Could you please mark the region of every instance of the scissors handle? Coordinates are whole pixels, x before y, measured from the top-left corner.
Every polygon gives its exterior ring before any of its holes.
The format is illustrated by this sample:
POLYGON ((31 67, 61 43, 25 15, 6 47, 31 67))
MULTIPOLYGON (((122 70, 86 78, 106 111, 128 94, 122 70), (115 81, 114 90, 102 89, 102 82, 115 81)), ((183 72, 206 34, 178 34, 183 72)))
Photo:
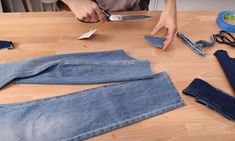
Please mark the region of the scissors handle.
POLYGON ((100 8, 102 13, 108 18, 112 15, 100 8))
POLYGON ((216 39, 216 42, 223 44, 226 44, 232 47, 235 47, 235 38, 231 33, 224 31, 220 31, 219 34, 216 34, 214 35, 216 39))
POLYGON ((106 16, 106 17, 108 20, 111 15, 111 14, 106 11, 102 8, 100 6, 96 0, 91 0, 94 2, 95 2, 100 9, 102 13, 106 16))

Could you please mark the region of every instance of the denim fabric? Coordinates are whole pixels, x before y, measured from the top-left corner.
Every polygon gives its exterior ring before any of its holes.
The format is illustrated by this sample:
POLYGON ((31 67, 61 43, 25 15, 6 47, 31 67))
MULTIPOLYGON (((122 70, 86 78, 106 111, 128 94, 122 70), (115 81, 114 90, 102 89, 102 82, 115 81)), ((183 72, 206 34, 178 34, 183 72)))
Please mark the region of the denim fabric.
POLYGON ((5 48, 9 49, 13 49, 14 48, 14 44, 10 41, 1 41, 0 39, 0 49, 7 49, 5 48))
POLYGON ((0 106, 0 140, 9 141, 78 141, 96 136, 133 123, 158 115, 177 108, 183 106, 184 102, 179 96, 168 75, 164 72, 155 75, 154 77, 146 79, 118 83, 110 85, 74 93, 62 96, 55 97, 39 100, 23 103, 4 105, 0 106))
POLYGON ((215 52, 214 55, 215 55, 223 70, 226 76, 229 81, 229 82, 235 92, 235 58, 230 58, 227 52, 228 51, 223 50, 219 50, 215 52))
POLYGON ((164 43, 165 39, 166 38, 161 37, 147 36, 144 37, 147 42, 151 45, 158 48, 163 48, 164 43))
POLYGON ((137 60, 126 55, 121 49, 117 51, 98 52, 88 53, 66 54, 45 57, 29 60, 16 62, 5 64, 0 64, 0 88, 13 81, 13 80, 17 83, 27 83, 34 84, 32 83, 49 84, 80 84, 101 83, 123 81, 148 78, 153 76, 150 66, 149 62, 145 61, 137 60))
POLYGON ((207 53, 203 48, 209 47, 213 47, 216 41, 215 37, 216 39, 215 35, 212 35, 211 37, 211 41, 201 40, 197 41, 194 43, 185 35, 183 33, 177 32, 176 36, 180 39, 181 39, 182 42, 190 48, 196 53, 199 55, 204 57, 204 55, 205 57, 207 53))
POLYGON ((206 82, 200 79, 195 79, 187 88, 183 90, 183 93, 187 95, 190 95, 195 97, 196 101, 204 104, 221 114, 227 118, 231 120, 235 120, 235 98, 216 88, 215 88, 206 82))

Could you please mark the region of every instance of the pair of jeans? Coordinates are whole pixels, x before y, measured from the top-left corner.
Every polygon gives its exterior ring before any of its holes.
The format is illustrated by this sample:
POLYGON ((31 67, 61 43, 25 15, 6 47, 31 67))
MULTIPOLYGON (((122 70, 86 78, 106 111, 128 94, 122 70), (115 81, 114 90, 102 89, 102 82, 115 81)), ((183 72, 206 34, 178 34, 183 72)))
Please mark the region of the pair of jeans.
POLYGON ((153 77, 144 79, 122 82, 78 92, 65 95, 23 103, 2 105, 0 107, 0 140, 9 141, 78 141, 90 138, 134 123, 169 111, 185 105, 183 101, 179 96, 179 95, 166 72, 162 72, 153 76, 153 77))
POLYGON ((216 88, 212 86, 206 82, 200 79, 194 79, 192 83, 185 89, 183 91, 184 94, 194 96, 197 102, 204 104, 216 111, 227 118, 231 120, 235 121, 235 98, 216 88))
POLYGON ((81 84, 100 83, 117 82, 113 84, 105 86, 55 97, 21 103, 0 105, 0 140, 11 141, 78 141, 108 132, 113 130, 151 117, 175 109, 184 105, 183 101, 179 96, 169 77, 165 72, 154 75, 151 71, 149 62, 137 60, 126 55, 123 50, 113 51, 89 53, 69 54, 65 54, 45 57, 5 64, 0 64, 0 88, 11 82, 20 83, 64 84, 81 84))
POLYGON ((18 83, 41 84, 88 84, 103 83, 125 81, 140 79, 148 78, 153 76, 150 65, 149 61, 144 61, 135 59, 127 56, 123 50, 118 50, 114 51, 99 52, 87 53, 82 53, 66 54, 50 56, 23 61, 14 62, 0 65, 0 89, 6 85, 11 82, 18 83))
POLYGON ((227 51, 223 50, 219 50, 215 52, 214 55, 215 55, 223 70, 228 80, 234 91, 235 91, 235 58, 231 58, 228 54, 227 51))

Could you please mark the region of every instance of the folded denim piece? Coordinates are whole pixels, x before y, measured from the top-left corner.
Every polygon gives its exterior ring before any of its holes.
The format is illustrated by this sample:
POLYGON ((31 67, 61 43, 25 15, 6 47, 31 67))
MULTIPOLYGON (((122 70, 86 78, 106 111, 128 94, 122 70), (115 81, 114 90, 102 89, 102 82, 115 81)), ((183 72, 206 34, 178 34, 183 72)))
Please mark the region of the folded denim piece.
POLYGON ((144 37, 147 42, 151 45, 158 48, 163 48, 164 42, 166 39, 162 37, 148 36, 146 36, 144 37))
POLYGON ((183 101, 176 90, 169 77, 166 72, 164 72, 157 74, 152 78, 147 79, 123 82, 87 90, 66 95, 23 103, 2 105, 0 107, 0 140, 9 141, 19 141, 17 140, 26 141, 78 141, 93 137, 113 130, 166 112, 175 109, 184 105, 183 101))
POLYGON ((235 58, 230 58, 227 52, 228 51, 223 50, 219 50, 215 52, 214 55, 215 55, 223 70, 228 80, 234 91, 235 91, 235 58))
POLYGON ((192 83, 185 89, 183 91, 184 94, 194 96, 197 102, 203 103, 204 104, 216 111, 225 117, 229 119, 234 121, 235 119, 235 98, 216 88, 215 88, 206 82, 200 79, 194 79, 192 83))
POLYGON ((103 83, 114 82, 141 79, 153 77, 151 70, 149 61, 143 61, 132 58, 126 55, 123 50, 119 50, 115 51, 98 52, 88 53, 84 53, 66 54, 50 56, 33 59, 31 60, 21 61, 5 64, 0 64, 0 88, 13 81, 13 79, 15 83, 46 84, 80 84, 103 83))

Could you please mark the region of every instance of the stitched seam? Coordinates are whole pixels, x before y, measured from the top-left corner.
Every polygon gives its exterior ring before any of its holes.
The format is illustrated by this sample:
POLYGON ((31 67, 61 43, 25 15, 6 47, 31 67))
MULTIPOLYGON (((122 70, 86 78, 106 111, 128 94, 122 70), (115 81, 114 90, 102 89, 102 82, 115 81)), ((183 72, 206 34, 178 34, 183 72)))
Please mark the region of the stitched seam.
MULTIPOLYGON (((159 115, 160 114, 165 112, 169 109, 174 109, 181 106, 184 106, 184 102, 183 104, 180 100, 179 102, 173 104, 173 102, 171 105, 164 107, 160 108, 162 109, 153 110, 150 112, 145 113, 131 118, 121 121, 117 122, 117 123, 106 126, 101 128, 95 129, 95 130, 80 134, 80 135, 72 137, 68 139, 64 140, 65 141, 74 140, 72 139, 78 138, 82 136, 85 136, 90 133, 93 133, 100 130, 111 127, 117 125, 124 123, 131 120, 132 120, 136 119, 138 120, 131 123, 135 123, 135 122, 139 121, 138 118, 142 117, 143 116, 148 116, 146 117, 139 120, 141 120, 148 118, 149 116, 151 117, 155 115, 159 115), (153 113, 154 115, 152 115, 153 113)), ((122 125, 121 127, 125 126, 126 125, 122 125)), ((129 125, 128 123, 127 125, 129 125)), ((118 128, 120 128, 119 126, 118 128)), ((117 129, 116 127, 115 129, 117 129)))

